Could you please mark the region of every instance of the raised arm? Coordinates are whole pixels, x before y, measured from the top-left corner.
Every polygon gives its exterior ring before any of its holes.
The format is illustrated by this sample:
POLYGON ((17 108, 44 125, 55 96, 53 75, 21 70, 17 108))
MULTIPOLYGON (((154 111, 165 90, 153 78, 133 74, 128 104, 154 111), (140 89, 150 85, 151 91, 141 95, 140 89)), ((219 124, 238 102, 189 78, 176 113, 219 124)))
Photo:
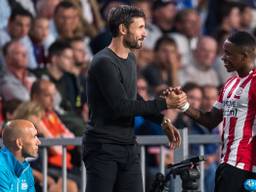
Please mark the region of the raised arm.
MULTIPOLYGON (((185 102, 186 104, 182 106, 177 107, 177 108, 182 110, 187 115, 201 124, 206 127, 210 129, 212 129, 219 125, 219 124, 223 119, 223 114, 222 110, 215 107, 214 106, 210 112, 203 112, 199 110, 195 109, 187 102, 185 102)), ((177 95, 186 94, 179 88, 167 88, 163 93, 163 97, 167 97, 173 93, 179 94, 177 95)))
POLYGON ((122 117, 126 116, 143 115, 153 115, 158 114, 162 111, 168 108, 173 108, 178 107, 183 104, 186 100, 186 95, 181 95, 171 94, 165 98, 159 98, 155 100, 150 101, 146 101, 140 100, 141 101, 130 99, 127 95, 124 86, 120 80, 118 68, 110 61, 102 60, 104 61, 98 61, 92 68, 89 74, 90 78, 94 78, 102 94, 104 100, 106 100, 108 105, 112 108, 113 115, 122 117))
POLYGON ((195 109, 190 106, 185 112, 188 116, 195 120, 204 126, 210 129, 214 129, 215 127, 219 125, 219 124, 222 120, 223 119, 223 115, 222 110, 220 110, 214 107, 212 109, 210 112, 202 113, 204 112, 195 109))

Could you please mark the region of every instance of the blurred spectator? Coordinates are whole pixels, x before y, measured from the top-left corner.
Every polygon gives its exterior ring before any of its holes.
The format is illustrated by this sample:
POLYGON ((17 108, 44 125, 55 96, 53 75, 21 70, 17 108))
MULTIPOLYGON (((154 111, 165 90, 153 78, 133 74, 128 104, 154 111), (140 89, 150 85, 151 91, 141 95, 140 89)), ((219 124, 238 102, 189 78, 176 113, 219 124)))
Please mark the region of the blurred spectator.
MULTIPOLYGON (((193 108, 198 109, 200 108, 202 100, 202 91, 200 86, 195 83, 187 82, 182 88, 182 89, 187 95, 188 102, 192 105, 193 108)), ((187 128, 189 128, 190 133, 192 129, 192 128, 196 122, 187 116, 180 112, 177 118, 174 123, 175 126, 180 129, 187 128)))
POLYGON ((33 49, 33 53, 37 63, 38 65, 34 67, 37 68, 41 68, 45 67, 47 63, 46 50, 47 50, 46 39, 48 35, 49 31, 49 23, 47 18, 40 17, 36 17, 34 20, 30 33, 30 37, 32 42, 33 49))
POLYGON ((241 26, 241 19, 239 7, 239 4, 231 2, 230 2, 223 4, 221 11, 221 18, 220 27, 218 27, 222 30, 225 30, 231 32, 235 30, 239 30, 241 26))
MULTIPOLYGON (((70 73, 73 65, 74 67, 74 56, 73 51, 69 42, 60 40, 58 40, 52 44, 49 49, 49 62, 46 68, 34 70, 35 75, 40 78, 47 79, 54 83, 58 91, 55 97, 55 101, 54 108, 58 113, 61 117, 62 121, 64 122, 66 126, 75 131, 76 136, 81 136, 85 125, 81 117, 81 107, 83 110, 82 102, 85 102, 86 98, 81 98, 82 93, 78 84, 76 76, 70 73)), ((87 94, 84 91, 83 94, 87 94)))
POLYGON ((87 70, 89 66, 89 62, 90 62, 88 53, 85 51, 85 47, 84 42, 82 37, 81 37, 78 36, 71 39, 69 39, 70 44, 73 51, 74 58, 74 62, 71 68, 70 72, 77 76, 82 75, 86 76, 87 70))
POLYGON ((53 18, 54 12, 54 11, 56 7, 59 3, 62 0, 37 0, 36 3, 37 16, 39 17, 43 17, 49 19, 49 20, 53 18))
POLYGON ((202 36, 198 41, 197 46, 193 53, 192 58, 189 64, 186 68, 182 69, 180 75, 180 81, 182 85, 183 85, 188 82, 193 82, 198 84, 202 86, 202 85, 209 84, 217 86, 219 85, 219 82, 217 74, 213 67, 214 62, 215 62, 217 50, 217 44, 215 40, 211 37, 207 36, 202 36))
POLYGON ((145 78, 149 84, 153 89, 153 93, 157 94, 161 91, 169 86, 175 86, 179 85, 177 74, 178 68, 180 67, 180 63, 179 56, 177 52, 177 47, 175 41, 171 38, 167 36, 162 36, 156 43, 154 51, 155 51, 155 56, 154 63, 148 65, 142 73, 145 78))
POLYGON ((148 90, 148 85, 146 80, 142 77, 138 77, 137 80, 137 91, 138 95, 139 95, 146 101, 147 101, 151 98, 150 97, 148 90))
POLYGON ((58 40, 52 44, 48 50, 49 54, 49 62, 46 68, 34 70, 34 74, 39 78, 43 78, 48 79, 54 83, 58 91, 60 98, 59 97, 61 103, 56 103, 55 109, 61 114, 67 111, 71 111, 75 109, 77 96, 78 96, 78 89, 77 85, 76 78, 73 74, 69 73, 71 69, 74 64, 74 58, 73 51, 70 44, 65 41, 58 40))
POLYGON ((150 1, 146 0, 134 0, 132 3, 132 5, 141 9, 141 11, 142 9, 144 13, 146 18, 146 24, 151 24, 152 20, 152 3, 150 1))
MULTIPOLYGON (((164 132, 159 124, 157 124, 141 116, 136 116, 135 119, 135 126, 134 124, 135 130, 135 134, 138 135, 163 135, 164 133, 164 132)), ((137 90, 138 94, 141 98, 142 99, 146 101, 150 100, 150 96, 148 90, 148 86, 146 80, 142 77, 138 77, 137 80, 137 90)))
POLYGON ((32 20, 32 16, 31 13, 26 10, 22 9, 14 9, 11 14, 8 21, 8 26, 0 31, 0 45, 1 47, 6 43, 12 39, 16 40, 17 39, 21 39, 27 36, 30 29, 32 20))
POLYGON ((3 52, 6 66, 5 67, 4 73, 1 75, 0 80, 0 94, 4 100, 18 99, 22 101, 26 101, 29 100, 30 96, 30 91, 32 84, 36 79, 27 69, 28 64, 27 51, 23 44, 16 40, 8 42, 5 46, 4 45, 3 52))
POLYGON ((66 1, 61 1, 56 7, 54 11, 54 16, 50 23, 50 35, 52 35, 55 39, 60 38, 69 38, 73 37, 77 35, 82 35, 79 30, 78 32, 79 24, 79 12, 78 8, 74 3, 66 1))
POLYGON ((226 1, 220 0, 208 0, 208 12, 207 17, 205 23, 205 31, 204 31, 206 35, 209 35, 214 36, 216 33, 216 28, 218 28, 218 25, 220 22, 221 8, 225 2, 226 1))
POLYGON ((217 101, 218 97, 218 90, 216 86, 210 85, 206 85, 202 87, 203 94, 203 98, 201 107, 204 112, 207 112, 211 110, 214 103, 217 101))
POLYGON ((30 12, 22 8, 18 8, 20 9, 13 9, 9 19, 7 28, 1 29, 0 32, 0 47, 2 47, 8 42, 11 40, 18 40, 25 46, 27 50, 28 60, 28 66, 26 67, 32 68, 37 65, 36 62, 33 52, 33 50, 31 42, 28 36, 29 31, 31 27, 32 20, 33 18, 30 12))
MULTIPOLYGON (((208 14, 205 25, 206 29, 206 34, 213 36, 215 36, 218 31, 223 30, 227 30, 228 32, 232 32, 233 30, 241 28, 240 23, 240 19, 241 21, 239 10, 239 5, 238 1, 232 1, 234 2, 227 0, 208 0, 208 14)), ((245 1, 242 2, 245 3, 245 1)))
POLYGON ((1 106, 1 113, 0 130, 0 138, 2 135, 2 127, 6 121, 7 122, 9 120, 13 120, 14 118, 14 112, 18 106, 23 102, 21 101, 16 99, 8 100, 10 101, 5 101, 1 98, 0 102, 1 106))
POLYGON ((69 1, 61 1, 56 7, 54 11, 54 16, 53 20, 50 21, 50 32, 48 38, 49 39, 53 39, 55 40, 59 38, 61 39, 72 38, 77 36, 81 36, 84 37, 84 41, 87 54, 88 53, 91 57, 91 51, 88 45, 89 43, 89 39, 86 35, 85 37, 85 32, 83 28, 82 27, 82 21, 79 16, 79 7, 75 4, 69 1))
POLYGON ((240 29, 243 30, 250 32, 252 30, 252 26, 250 25, 252 25, 253 17, 253 8, 246 4, 241 4, 240 7, 240 29))
POLYGON ((176 2, 173 0, 157 0, 153 2, 153 22, 163 33, 167 33, 171 32, 174 23, 174 19, 176 15, 176 2))
POLYGON ((148 19, 147 21, 148 21, 147 25, 148 31, 147 37, 145 38, 144 43, 147 48, 149 48, 153 49, 156 42, 163 34, 170 33, 173 27, 174 21, 174 19, 176 15, 176 4, 174 0, 157 0, 152 3, 152 10, 153 11, 149 12, 152 16, 152 21, 148 19))
MULTIPOLYGON (((53 138, 62 138, 60 137, 69 138, 74 138, 74 134, 67 129, 54 111, 53 105, 54 99, 54 95, 56 94, 56 90, 55 85, 51 82, 47 80, 39 80, 34 83, 32 88, 31 95, 32 100, 41 104, 44 110, 44 116, 42 117, 42 121, 45 127, 46 127, 53 138)), ((61 176, 62 160, 62 150, 60 146, 59 149, 54 148, 50 148, 48 160, 49 166, 49 170, 48 172, 51 176, 59 178, 61 176)), ((68 146, 67 159, 67 167, 69 174, 68 178, 73 180, 78 181, 77 175, 79 172, 73 164, 72 165, 70 151, 75 148, 72 146, 68 146)), ((70 191, 78 191, 77 186, 73 184, 74 188, 70 191)))
POLYGON ((76 76, 77 84, 79 91, 79 95, 80 99, 77 99, 76 103, 76 107, 79 108, 81 108, 83 104, 87 101, 86 87, 86 83, 87 75, 89 64, 90 61, 89 60, 88 53, 86 53, 85 48, 84 41, 83 43, 83 38, 79 37, 75 37, 70 40, 71 47, 73 51, 74 58, 74 62, 70 72, 74 74, 76 76))
POLYGON ((142 48, 138 50, 134 50, 134 53, 136 57, 136 61, 137 69, 138 73, 141 73, 148 65, 149 64, 154 62, 154 58, 155 54, 154 55, 154 50, 145 46, 142 47, 142 48))
POLYGON ((190 63, 191 51, 196 48, 197 41, 200 34, 201 28, 201 23, 199 15, 194 9, 183 9, 185 10, 180 10, 177 14, 175 18, 175 32, 171 34, 177 44, 178 49, 180 54, 181 54, 181 61, 182 67, 185 67, 190 63))
POLYGON ((99 6, 96 0, 67 0, 75 4, 78 8, 78 12, 81 24, 81 29, 84 33, 84 35, 89 37, 91 38, 96 36, 98 32, 102 31, 104 29, 105 25, 105 23, 101 15, 99 6), (85 17, 88 16, 89 16, 89 20, 91 17, 91 21, 89 23, 88 18, 85 17), (83 12, 85 8, 87 12, 83 12))
POLYGON ((14 114, 15 110, 19 107, 20 103, 21 105, 22 103, 23 102, 17 99, 13 99, 8 101, 3 101, 3 115, 4 121, 7 121, 15 119, 14 114))

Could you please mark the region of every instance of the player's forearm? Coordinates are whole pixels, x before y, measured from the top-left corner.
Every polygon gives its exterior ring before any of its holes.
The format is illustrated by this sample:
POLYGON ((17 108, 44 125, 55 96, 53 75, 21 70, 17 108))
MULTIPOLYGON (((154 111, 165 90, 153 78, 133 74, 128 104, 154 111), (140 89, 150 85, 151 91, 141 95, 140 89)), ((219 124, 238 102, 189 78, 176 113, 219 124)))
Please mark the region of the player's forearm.
POLYGON ((205 113, 190 106, 185 112, 186 116, 187 115, 198 122, 202 125, 210 129, 212 129, 216 127, 220 123, 216 116, 212 113, 214 112, 207 112, 205 113))

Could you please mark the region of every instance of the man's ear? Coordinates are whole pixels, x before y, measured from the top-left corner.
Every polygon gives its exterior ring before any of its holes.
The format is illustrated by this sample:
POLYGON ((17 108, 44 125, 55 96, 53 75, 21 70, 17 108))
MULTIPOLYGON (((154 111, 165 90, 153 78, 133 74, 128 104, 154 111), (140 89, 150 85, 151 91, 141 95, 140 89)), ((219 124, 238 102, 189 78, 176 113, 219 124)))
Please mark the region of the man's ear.
POLYGON ((248 58, 249 60, 251 56, 249 52, 248 51, 244 51, 242 54, 242 63, 246 63, 248 60, 248 58))
POLYGON ((119 27, 119 31, 121 35, 126 35, 127 33, 127 28, 124 24, 120 24, 119 27))
POLYGON ((15 144, 16 142, 16 146, 20 151, 22 149, 23 143, 21 138, 17 138, 15 144))

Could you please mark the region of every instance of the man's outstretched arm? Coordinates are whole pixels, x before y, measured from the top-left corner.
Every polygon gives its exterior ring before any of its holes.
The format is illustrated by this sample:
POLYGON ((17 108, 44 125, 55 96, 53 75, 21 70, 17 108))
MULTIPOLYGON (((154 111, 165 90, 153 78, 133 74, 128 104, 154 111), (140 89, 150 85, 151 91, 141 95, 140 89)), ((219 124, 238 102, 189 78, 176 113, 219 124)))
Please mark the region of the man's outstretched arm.
POLYGON ((210 129, 212 129, 218 126, 221 122, 223 119, 223 114, 222 110, 216 109, 218 108, 213 107, 211 111, 209 112, 204 113, 204 112, 197 110, 190 106, 185 112, 186 116, 187 115, 201 124, 206 127, 210 129))

